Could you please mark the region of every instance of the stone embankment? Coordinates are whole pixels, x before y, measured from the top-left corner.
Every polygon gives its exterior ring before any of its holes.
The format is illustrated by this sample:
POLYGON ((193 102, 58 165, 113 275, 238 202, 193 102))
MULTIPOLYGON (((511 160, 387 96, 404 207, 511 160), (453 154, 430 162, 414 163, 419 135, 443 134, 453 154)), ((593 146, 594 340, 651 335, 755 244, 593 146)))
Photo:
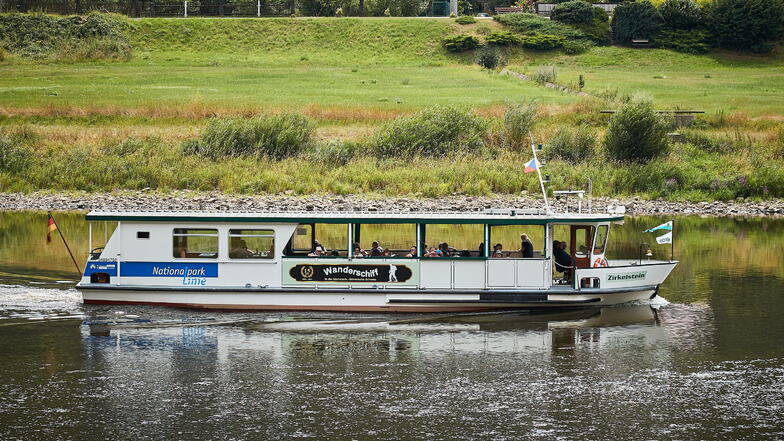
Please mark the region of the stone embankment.
MULTIPOLYGON (((479 197, 458 195, 440 198, 368 197, 353 195, 342 196, 328 195, 295 196, 286 194, 258 196, 228 195, 217 192, 202 192, 180 191, 161 193, 146 191, 126 191, 109 193, 42 194, 0 193, 0 210, 80 210, 181 211, 378 211, 426 212, 443 211, 480 211, 492 208, 543 208, 543 200, 524 196, 479 197)), ((628 215, 698 215, 721 216, 784 216, 784 199, 759 202, 741 200, 691 203, 633 199, 593 198, 592 205, 594 211, 604 211, 608 205, 624 205, 628 215)), ((555 211, 563 211, 566 207, 563 201, 552 201, 555 211)), ((577 209, 576 201, 573 197, 569 202, 571 210, 577 209)), ((587 201, 583 201, 583 207, 587 209, 587 201)))

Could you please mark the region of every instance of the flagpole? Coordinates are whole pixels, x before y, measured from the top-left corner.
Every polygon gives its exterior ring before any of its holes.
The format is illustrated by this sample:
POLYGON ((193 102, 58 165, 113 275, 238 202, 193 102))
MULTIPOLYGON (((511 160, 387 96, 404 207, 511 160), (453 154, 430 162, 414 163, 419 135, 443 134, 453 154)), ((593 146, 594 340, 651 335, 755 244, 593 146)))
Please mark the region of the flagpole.
POLYGON ((72 260, 80 276, 84 273, 83 272, 78 265, 75 259, 65 238, 63 233, 52 214, 48 212, 49 217, 51 218, 55 225, 72 260))
POLYGON ((674 233, 675 219, 671 219, 672 224, 671 237, 670 243, 671 241, 671 258, 670 262, 674 261, 674 233))
POLYGON ((536 153, 534 140, 531 132, 529 130, 529 135, 531 142, 531 146, 534 159, 534 164, 537 165, 536 169, 545 205, 546 210, 549 214, 550 209, 543 182, 540 169, 540 165, 536 153))

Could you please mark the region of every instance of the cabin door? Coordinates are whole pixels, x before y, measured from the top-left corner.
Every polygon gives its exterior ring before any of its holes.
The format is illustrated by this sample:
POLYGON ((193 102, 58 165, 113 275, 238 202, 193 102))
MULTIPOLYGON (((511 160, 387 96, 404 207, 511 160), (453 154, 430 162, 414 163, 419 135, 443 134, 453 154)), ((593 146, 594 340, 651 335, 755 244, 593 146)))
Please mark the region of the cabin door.
POLYGON ((592 247, 592 242, 594 234, 594 226, 582 226, 572 225, 570 229, 570 251, 574 264, 578 268, 590 268, 590 259, 592 247))

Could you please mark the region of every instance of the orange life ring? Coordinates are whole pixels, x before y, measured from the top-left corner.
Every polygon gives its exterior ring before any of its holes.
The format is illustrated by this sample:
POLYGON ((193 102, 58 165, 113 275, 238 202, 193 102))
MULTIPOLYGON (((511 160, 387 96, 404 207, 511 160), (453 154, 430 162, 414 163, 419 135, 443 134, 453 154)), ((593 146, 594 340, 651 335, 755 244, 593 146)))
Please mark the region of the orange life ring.
POLYGON ((607 267, 608 265, 607 261, 603 258, 600 258, 593 262, 593 267, 607 267))

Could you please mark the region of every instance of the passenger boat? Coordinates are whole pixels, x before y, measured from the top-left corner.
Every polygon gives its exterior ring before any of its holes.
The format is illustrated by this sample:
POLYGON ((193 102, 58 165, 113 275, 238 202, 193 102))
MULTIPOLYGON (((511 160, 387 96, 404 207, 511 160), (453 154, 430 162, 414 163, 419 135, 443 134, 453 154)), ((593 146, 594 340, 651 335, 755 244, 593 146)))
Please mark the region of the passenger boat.
POLYGON ((208 213, 204 212, 89 212, 86 220, 117 223, 106 244, 90 253, 79 288, 86 304, 146 304, 198 308, 241 309, 415 312, 458 312, 610 305, 651 299, 678 262, 673 260, 606 259, 607 241, 612 225, 624 222, 624 207, 611 207, 603 214, 580 209, 558 214, 549 209, 502 209, 463 213, 323 212, 208 213), (558 252, 568 254, 571 266, 555 260, 558 252), (532 247, 522 245, 520 234, 526 234, 532 247), (563 251, 556 250, 554 240, 567 244, 563 251))

